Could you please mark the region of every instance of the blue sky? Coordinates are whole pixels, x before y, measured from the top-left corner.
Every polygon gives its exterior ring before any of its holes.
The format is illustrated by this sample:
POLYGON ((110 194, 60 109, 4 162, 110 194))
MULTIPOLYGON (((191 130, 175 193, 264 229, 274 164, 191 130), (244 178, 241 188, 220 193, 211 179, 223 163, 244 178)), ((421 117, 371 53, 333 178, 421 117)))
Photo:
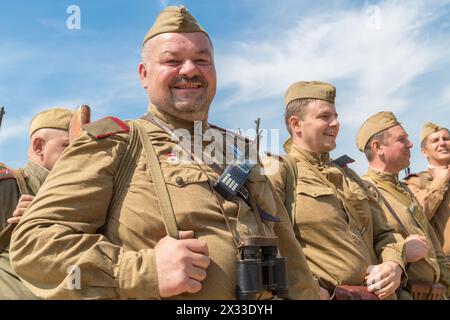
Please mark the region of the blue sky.
POLYGON ((257 117, 261 117, 263 129, 280 129, 280 141, 271 141, 273 151, 282 153, 281 145, 286 137, 283 118, 283 94, 288 85, 298 80, 323 80, 337 85, 337 107, 341 123, 341 129, 334 157, 345 153, 358 160, 352 167, 361 175, 368 164, 355 147, 355 135, 361 123, 371 114, 385 110, 394 111, 409 133, 415 145, 411 167, 414 172, 425 167, 425 160, 420 154, 418 137, 424 121, 432 121, 450 127, 450 0, 363 1, 241 0, 193 0, 189 1, 137 0, 130 1, 70 0, 12 1, 0 0, 0 102, 7 110, 0 133, 0 161, 19 168, 26 161, 27 129, 30 118, 41 110, 56 106, 74 108, 82 103, 91 105, 94 120, 109 115, 130 119, 140 116, 146 109, 146 94, 139 84, 137 72, 141 41, 159 11, 167 5, 185 4, 209 33, 214 43, 218 76, 218 92, 211 108, 210 121, 223 127, 249 129, 257 117), (81 29, 69 30, 65 23, 70 15, 66 11, 70 5, 77 5, 81 12, 81 29))

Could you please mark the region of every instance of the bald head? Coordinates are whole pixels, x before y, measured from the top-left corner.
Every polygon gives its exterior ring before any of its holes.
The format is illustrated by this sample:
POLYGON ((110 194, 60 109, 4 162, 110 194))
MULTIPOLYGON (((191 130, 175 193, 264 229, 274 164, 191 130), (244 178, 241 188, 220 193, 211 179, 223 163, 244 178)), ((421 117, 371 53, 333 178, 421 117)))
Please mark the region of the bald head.
POLYGON ((44 128, 35 131, 31 136, 28 151, 28 158, 34 161, 48 170, 51 170, 62 153, 69 144, 69 136, 68 131, 64 130, 49 128, 44 128))

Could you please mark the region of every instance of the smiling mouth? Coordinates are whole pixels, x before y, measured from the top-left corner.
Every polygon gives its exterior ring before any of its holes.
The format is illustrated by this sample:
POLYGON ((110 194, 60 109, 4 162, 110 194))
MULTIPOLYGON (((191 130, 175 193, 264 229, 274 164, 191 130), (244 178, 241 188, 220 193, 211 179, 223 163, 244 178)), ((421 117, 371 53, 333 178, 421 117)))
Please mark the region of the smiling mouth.
POLYGON ((337 133, 331 132, 328 132, 324 133, 325 136, 334 137, 338 136, 337 135, 337 133))
POLYGON ((188 89, 198 89, 203 88, 203 85, 199 84, 187 83, 189 84, 179 84, 172 87, 175 89, 185 90, 188 89))

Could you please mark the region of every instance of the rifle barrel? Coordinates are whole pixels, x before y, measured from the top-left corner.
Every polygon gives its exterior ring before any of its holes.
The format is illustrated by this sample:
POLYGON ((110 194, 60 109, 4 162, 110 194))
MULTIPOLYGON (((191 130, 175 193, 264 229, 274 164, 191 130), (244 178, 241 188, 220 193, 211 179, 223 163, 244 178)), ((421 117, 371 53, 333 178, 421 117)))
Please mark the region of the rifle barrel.
POLYGON ((5 114, 4 107, 0 107, 0 128, 1 128, 3 116, 5 114))

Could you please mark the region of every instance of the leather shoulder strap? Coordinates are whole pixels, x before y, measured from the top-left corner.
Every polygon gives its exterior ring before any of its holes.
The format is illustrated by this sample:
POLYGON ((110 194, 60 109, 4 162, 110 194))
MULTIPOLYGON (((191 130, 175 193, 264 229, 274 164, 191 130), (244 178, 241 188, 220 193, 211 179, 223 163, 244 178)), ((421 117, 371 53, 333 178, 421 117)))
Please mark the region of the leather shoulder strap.
POLYGON ((286 209, 288 212, 291 219, 291 223, 295 226, 296 201, 296 192, 297 180, 298 174, 296 161, 293 157, 289 155, 285 155, 282 159, 286 165, 287 171, 286 183, 285 188, 285 200, 284 204, 286 209))
POLYGON ((409 233, 402 221, 395 211, 389 203, 381 193, 375 184, 367 179, 365 179, 365 182, 369 184, 374 190, 378 195, 378 196, 386 207, 393 218, 396 220, 400 227, 401 231, 402 234, 405 238, 409 236, 409 233))
POLYGON ((163 174, 155 149, 142 124, 137 121, 132 121, 131 123, 136 126, 139 133, 141 143, 142 143, 148 168, 154 183, 157 195, 158 202, 163 219, 167 234, 172 238, 179 239, 178 229, 174 212, 163 174))

